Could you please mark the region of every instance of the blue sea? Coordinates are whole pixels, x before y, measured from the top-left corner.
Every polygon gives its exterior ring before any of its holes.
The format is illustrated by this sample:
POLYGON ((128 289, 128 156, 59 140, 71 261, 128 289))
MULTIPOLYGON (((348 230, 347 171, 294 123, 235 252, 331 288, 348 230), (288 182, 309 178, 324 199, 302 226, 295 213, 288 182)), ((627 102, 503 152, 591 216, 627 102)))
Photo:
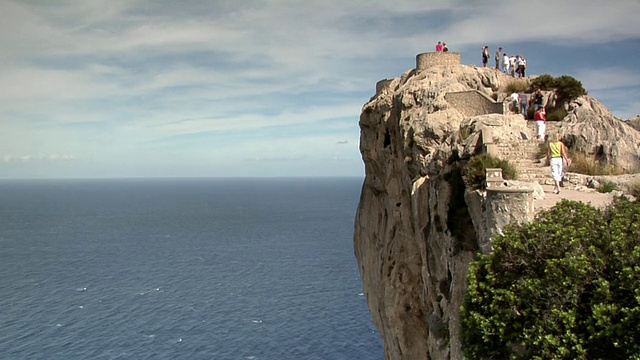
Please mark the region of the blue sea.
POLYGON ((354 218, 363 180, 358 178, 280 178, 276 179, 181 179, 47 180, 0 181, 0 359, 355 359, 380 360, 384 358, 381 340, 370 318, 353 250, 354 218))

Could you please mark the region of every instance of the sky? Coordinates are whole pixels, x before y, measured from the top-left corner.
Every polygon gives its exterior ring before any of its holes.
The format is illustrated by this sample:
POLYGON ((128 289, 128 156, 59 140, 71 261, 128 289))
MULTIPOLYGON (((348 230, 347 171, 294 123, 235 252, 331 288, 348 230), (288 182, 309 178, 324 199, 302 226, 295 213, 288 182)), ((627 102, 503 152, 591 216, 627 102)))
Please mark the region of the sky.
POLYGON ((529 74, 572 75, 582 82, 587 91, 623 120, 640 114, 640 20, 640 0, 591 1, 541 0, 531 1, 271 0, 0 0, 0 179, 65 178, 364 176, 364 167, 359 150, 359 116, 363 105, 374 95, 376 81, 395 77, 415 67, 415 55, 434 50, 437 41, 445 41, 451 51, 460 52, 463 65, 481 65, 481 46, 488 45, 492 54, 499 45, 508 53, 526 56, 529 74))

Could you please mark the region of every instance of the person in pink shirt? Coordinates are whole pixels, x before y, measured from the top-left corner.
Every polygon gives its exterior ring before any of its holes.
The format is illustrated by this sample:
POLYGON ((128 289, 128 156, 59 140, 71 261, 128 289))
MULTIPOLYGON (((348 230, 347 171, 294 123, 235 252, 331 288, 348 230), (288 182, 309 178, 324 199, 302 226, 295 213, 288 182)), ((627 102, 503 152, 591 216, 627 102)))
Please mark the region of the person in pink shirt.
POLYGON ((441 41, 438 41, 438 42, 435 48, 436 48, 436 52, 442 52, 443 50, 443 46, 441 41))

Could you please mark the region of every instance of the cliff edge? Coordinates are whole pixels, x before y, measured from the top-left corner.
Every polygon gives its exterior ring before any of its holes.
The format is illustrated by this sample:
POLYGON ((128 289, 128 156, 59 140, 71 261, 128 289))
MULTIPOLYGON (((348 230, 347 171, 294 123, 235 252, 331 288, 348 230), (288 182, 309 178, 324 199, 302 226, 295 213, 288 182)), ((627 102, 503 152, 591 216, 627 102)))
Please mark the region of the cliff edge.
MULTIPOLYGON (((486 150, 486 144, 533 139, 523 115, 509 113, 507 103, 493 101, 492 94, 503 89, 514 79, 493 69, 461 65, 450 59, 443 63, 417 58, 418 66, 394 79, 385 79, 378 83, 375 95, 363 107, 359 123, 361 130, 360 149, 365 166, 365 178, 355 221, 354 248, 369 308, 378 330, 383 339, 386 359, 462 359, 459 331, 458 312, 464 296, 469 264, 479 251, 490 251, 489 236, 496 228, 488 228, 486 195, 468 190, 462 181, 461 170, 468 158, 486 150)), ((609 118, 609 112, 594 113, 587 110, 597 108, 590 97, 572 107, 568 130, 585 131, 576 125, 580 119, 603 115, 609 118)), ((533 191, 523 191, 523 201, 516 201, 524 208, 505 211, 507 217, 519 213, 512 221, 530 221, 533 215, 533 191)), ((616 134, 629 131, 628 143, 640 145, 640 133, 625 124, 616 134)), ((622 156, 629 164, 640 159, 637 153, 622 155, 617 147, 607 157, 622 156)))

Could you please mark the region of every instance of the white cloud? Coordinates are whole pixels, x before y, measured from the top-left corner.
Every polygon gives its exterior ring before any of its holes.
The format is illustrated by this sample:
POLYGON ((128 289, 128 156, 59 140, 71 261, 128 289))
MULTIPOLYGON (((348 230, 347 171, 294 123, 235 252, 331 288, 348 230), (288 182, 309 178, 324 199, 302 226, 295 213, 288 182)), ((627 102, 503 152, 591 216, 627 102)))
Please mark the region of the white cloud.
POLYGON ((582 82, 584 87, 588 90, 603 90, 628 87, 631 86, 638 86, 640 83, 640 73, 625 68, 615 67, 608 67, 603 67, 583 69, 579 69, 577 73, 577 77, 582 82))
POLYGON ((570 0, 540 0, 535 2, 527 1, 510 1, 506 2, 478 1, 459 3, 452 7, 454 21, 449 24, 448 29, 440 36, 459 46, 471 44, 540 41, 567 46, 572 46, 588 44, 594 45, 615 40, 619 41, 629 38, 637 38, 640 33, 640 23, 636 20, 640 9, 640 3, 636 0, 621 0, 614 3, 600 0, 589 0, 577 2, 570 0))
MULTIPOLYGON (((415 53, 432 50, 432 42, 443 39, 457 49, 479 44, 535 41, 573 46, 592 46, 612 40, 639 39, 640 27, 635 18, 640 6, 636 0, 610 2, 557 0, 493 2, 485 1, 292 0, 184 1, 115 0, 35 2, 0 0, 0 42, 3 65, 0 70, 0 153, 11 154, 12 161, 31 161, 41 153, 50 161, 70 160, 62 154, 82 154, 75 157, 99 159, 115 167, 121 160, 144 162, 154 157, 162 159, 155 147, 175 145, 176 158, 190 155, 205 159, 220 154, 231 162, 260 154, 268 147, 272 159, 322 156, 344 158, 358 157, 357 119, 361 106, 373 92, 376 79, 398 75, 412 66, 415 53), (239 150, 214 143, 198 149, 189 140, 197 135, 222 134, 246 147, 239 150), (247 140, 245 134, 270 134, 275 129, 287 135, 287 146, 275 147, 263 139, 247 140), (329 120, 352 118, 352 126, 329 120)), ((588 90, 598 91, 637 86, 640 76, 634 64, 628 67, 582 69, 579 77, 588 90)), ((638 105, 629 100, 624 113, 636 111, 638 105)))

